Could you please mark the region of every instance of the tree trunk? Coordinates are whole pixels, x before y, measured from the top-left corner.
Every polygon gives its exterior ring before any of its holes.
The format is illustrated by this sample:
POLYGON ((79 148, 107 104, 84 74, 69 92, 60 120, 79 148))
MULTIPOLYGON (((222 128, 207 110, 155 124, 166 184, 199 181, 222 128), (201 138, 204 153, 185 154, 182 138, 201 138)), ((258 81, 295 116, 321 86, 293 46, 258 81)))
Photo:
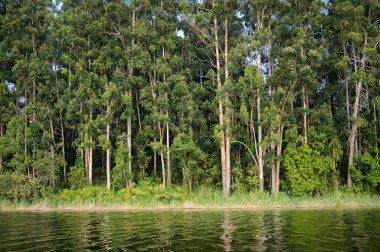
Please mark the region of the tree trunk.
POLYGON ((217 82, 219 111, 219 121, 221 133, 220 146, 221 153, 222 175, 222 180, 224 195, 228 198, 229 194, 226 177, 227 176, 226 165, 226 158, 225 137, 223 112, 222 91, 222 86, 220 74, 220 61, 219 50, 218 27, 218 23, 217 18, 218 17, 214 16, 214 39, 216 63, 216 68, 217 82))
POLYGON ((277 151, 276 155, 277 159, 276 166, 276 180, 275 189, 275 193, 278 194, 280 185, 280 158, 282 151, 282 147, 283 129, 284 127, 281 123, 279 130, 279 142, 277 145, 277 151))
MULTIPOLYGON (((257 88, 257 108, 258 128, 258 163, 260 187, 260 192, 264 192, 264 172, 263 157, 262 140, 262 136, 261 115, 261 97, 260 90, 261 89, 257 88)), ((262 64, 261 59, 261 53, 259 49, 257 56, 257 63, 259 72, 261 73, 262 64)))
MULTIPOLYGON (((156 150, 152 151, 154 152, 153 155, 153 176, 156 177, 157 177, 157 152, 156 150)), ((156 138, 154 138, 154 142, 156 142, 156 138)))
MULTIPOLYGON (((62 114, 60 110, 61 124, 60 122, 61 130, 61 135, 62 149, 62 153, 63 159, 65 162, 65 140, 64 129, 62 119, 62 114)), ((67 180, 67 171, 66 164, 64 164, 63 168, 64 178, 65 183, 67 180)))
POLYGON ((24 99, 25 99, 23 111, 24 113, 24 156, 27 172, 29 177, 30 173, 30 169, 29 166, 26 161, 27 161, 27 144, 28 140, 27 135, 27 115, 26 111, 27 103, 27 86, 25 81, 24 99))
POLYGON ((160 155, 161 159, 162 173, 162 180, 163 188, 166 189, 166 181, 165 166, 163 150, 162 151, 163 145, 163 131, 161 126, 159 122, 158 125, 158 126, 160 134, 160 148, 161 146, 160 155))
POLYGON ((135 93, 136 103, 137 112, 138 122, 139 130, 141 133, 142 128, 141 123, 141 119, 139 107, 139 102, 137 89, 135 89, 135 93))
MULTIPOLYGON (((128 158, 128 166, 129 176, 131 176, 132 172, 132 147, 131 143, 132 135, 132 116, 130 115, 128 115, 127 122, 127 140, 128 158)), ((129 187, 131 183, 131 179, 128 179, 128 185, 129 187)), ((129 95, 132 96, 132 92, 130 88, 129 93, 129 95)))
POLYGON ((349 188, 353 187, 352 186, 352 181, 350 168, 353 164, 354 155, 356 138, 357 138, 357 133, 358 127, 356 119, 358 116, 358 111, 360 98, 362 87, 362 80, 359 80, 357 84, 356 85, 356 92, 353 110, 352 117, 354 119, 351 124, 351 128, 349 138, 349 153, 348 166, 347 183, 349 188))
MULTIPOLYGON (((225 149, 226 147, 226 164, 225 162, 226 168, 225 166, 226 172, 226 188, 224 193, 226 197, 230 195, 231 177, 230 154, 231 150, 230 133, 229 131, 230 125, 229 126, 231 114, 230 116, 229 108, 227 106, 226 111, 226 117, 228 121, 229 122, 226 122, 225 138, 226 144, 225 149)), ((224 21, 225 43, 224 53, 225 67, 225 82, 227 82, 229 78, 228 61, 228 21, 226 18, 224 21)), ((228 102, 228 94, 226 94, 226 99, 228 102)))
MULTIPOLYGON (((167 183, 170 187, 171 183, 171 177, 170 160, 170 144, 169 139, 170 141, 169 132, 169 124, 170 123, 166 122, 166 136, 167 154, 167 183)), ((169 117, 167 108, 166 111, 166 116, 169 117)))
POLYGON ((307 131, 307 112, 306 114, 307 106, 307 102, 305 90, 305 89, 304 85, 302 88, 302 92, 303 108, 303 128, 304 140, 306 145, 308 144, 307 131))
MULTIPOLYGON (((106 163, 106 167, 107 183, 107 190, 110 190, 111 188, 111 179, 110 175, 111 163, 111 152, 110 145, 107 149, 106 154, 106 159, 107 159, 106 163)), ((108 121, 107 126, 107 141, 109 144, 110 136, 110 124, 108 121)))

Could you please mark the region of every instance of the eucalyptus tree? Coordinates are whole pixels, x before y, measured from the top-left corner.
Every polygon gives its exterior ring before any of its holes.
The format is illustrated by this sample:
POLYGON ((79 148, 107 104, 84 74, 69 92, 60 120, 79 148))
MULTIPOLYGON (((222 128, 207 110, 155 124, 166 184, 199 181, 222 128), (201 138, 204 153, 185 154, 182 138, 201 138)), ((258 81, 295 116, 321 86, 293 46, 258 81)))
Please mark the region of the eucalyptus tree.
POLYGON ((340 80, 345 84, 346 94, 346 105, 349 124, 348 145, 348 156, 347 183, 350 188, 352 185, 352 177, 351 172, 354 162, 354 156, 359 154, 358 130, 363 126, 364 122, 360 115, 362 106, 367 104, 368 99, 368 85, 373 77, 373 68, 376 64, 376 58, 378 54, 379 42, 379 30, 378 26, 379 8, 377 1, 331 1, 329 11, 330 15, 334 20, 331 29, 335 34, 335 38, 332 41, 339 52, 340 60, 336 63, 340 73, 340 80), (367 94, 363 97, 363 90, 366 90, 367 94))

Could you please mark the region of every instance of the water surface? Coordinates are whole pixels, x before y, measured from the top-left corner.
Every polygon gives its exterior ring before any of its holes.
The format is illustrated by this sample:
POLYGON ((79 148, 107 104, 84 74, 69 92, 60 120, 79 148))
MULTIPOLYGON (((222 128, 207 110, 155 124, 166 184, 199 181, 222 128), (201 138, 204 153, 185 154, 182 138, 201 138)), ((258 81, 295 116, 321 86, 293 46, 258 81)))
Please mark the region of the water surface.
POLYGON ((143 211, 121 212, 0 212, 0 251, 84 251, 88 250, 111 251, 286 251, 380 251, 380 209, 355 209, 335 210, 260 210, 193 211, 143 211))

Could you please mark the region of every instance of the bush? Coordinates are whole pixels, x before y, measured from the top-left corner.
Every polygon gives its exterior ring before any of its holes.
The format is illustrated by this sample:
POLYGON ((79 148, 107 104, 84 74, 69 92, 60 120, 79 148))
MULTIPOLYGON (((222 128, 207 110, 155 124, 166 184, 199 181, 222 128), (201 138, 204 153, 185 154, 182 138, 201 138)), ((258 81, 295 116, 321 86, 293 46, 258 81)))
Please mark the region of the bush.
POLYGON ((8 172, 0 174, 0 198, 1 198, 13 201, 19 201, 25 199, 31 201, 32 199, 46 196, 48 192, 47 187, 42 181, 38 179, 34 179, 29 176, 20 173, 14 172, 8 172))
POLYGON ((376 158, 372 157, 368 152, 363 153, 365 154, 359 156, 355 161, 353 166, 349 167, 352 173, 353 187, 356 192, 360 192, 364 191, 371 192, 376 192, 379 190, 380 180, 380 166, 377 162, 376 158))
POLYGON ((286 149, 285 154, 284 163, 286 182, 285 181, 286 187, 289 193, 295 196, 311 195, 320 194, 328 190, 329 179, 328 175, 333 175, 335 172, 332 158, 320 155, 318 152, 305 145, 295 148, 291 147, 286 149))
POLYGON ((70 168, 70 172, 68 174, 68 180, 72 188, 80 188, 86 186, 88 183, 88 181, 85 175, 84 171, 84 167, 80 166, 74 166, 70 168))

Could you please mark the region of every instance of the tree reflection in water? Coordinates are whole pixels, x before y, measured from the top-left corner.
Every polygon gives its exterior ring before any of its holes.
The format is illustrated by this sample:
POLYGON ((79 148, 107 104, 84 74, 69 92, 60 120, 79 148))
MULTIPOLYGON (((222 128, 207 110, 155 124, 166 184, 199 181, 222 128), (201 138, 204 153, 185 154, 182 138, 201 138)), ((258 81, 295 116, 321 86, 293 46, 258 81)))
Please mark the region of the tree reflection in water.
POLYGON ((223 242, 223 244, 221 245, 224 249, 225 252, 227 252, 231 251, 231 245, 233 238, 233 232, 234 232, 236 228, 233 223, 233 220, 229 212, 224 214, 223 222, 221 226, 223 230, 223 234, 220 237, 220 238, 223 242))

